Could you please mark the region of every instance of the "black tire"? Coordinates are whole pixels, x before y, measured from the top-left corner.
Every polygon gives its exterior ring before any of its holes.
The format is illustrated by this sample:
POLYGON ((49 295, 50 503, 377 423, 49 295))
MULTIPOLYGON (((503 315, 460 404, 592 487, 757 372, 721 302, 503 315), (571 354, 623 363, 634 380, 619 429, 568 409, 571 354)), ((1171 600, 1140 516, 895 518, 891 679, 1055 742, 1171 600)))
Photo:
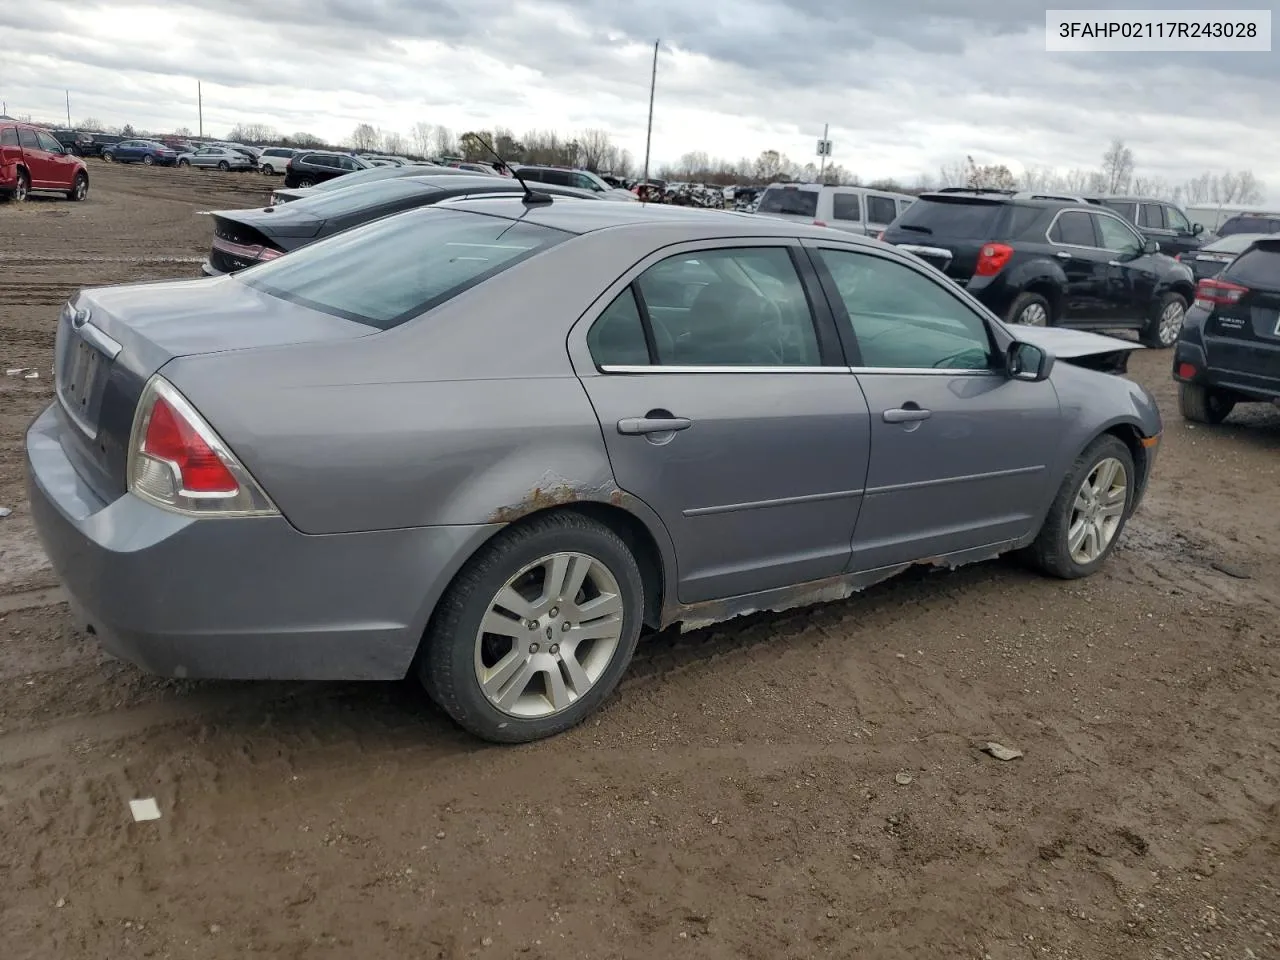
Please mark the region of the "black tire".
POLYGON ((523 743, 551 736, 573 727, 595 711, 612 692, 631 661, 639 635, 644 605, 644 586, 636 560, 622 540, 610 528, 568 510, 534 518, 504 530, 486 543, 456 576, 437 605, 427 629, 417 667, 418 676, 432 699, 460 726, 477 737, 496 743, 523 743), (512 576, 539 559, 561 551, 585 554, 602 562, 618 583, 623 609, 622 633, 612 658, 589 690, 561 712, 534 719, 516 717, 500 710, 486 698, 475 671, 475 644, 480 625, 499 591, 512 576))
POLYGON ((1175 292, 1170 292, 1165 294, 1155 306, 1146 326, 1140 333, 1140 341, 1150 348, 1165 349, 1172 347, 1177 341, 1187 309, 1187 301, 1183 296, 1175 292), (1165 314, 1171 311, 1176 312, 1176 321, 1165 322, 1165 314))
POLYGON ((1007 311, 1005 318, 1007 323, 1022 325, 1028 324, 1025 317, 1030 310, 1034 316, 1034 308, 1038 308, 1043 317, 1043 322, 1038 322, 1030 325, 1041 326, 1050 326, 1053 321, 1053 314, 1051 305, 1045 296, 1032 292, 1023 292, 1017 296, 1007 311))
POLYGON ((217 169, 222 172, 230 172, 230 165, 226 160, 218 162, 217 169))
POLYGON ((314 186, 314 182, 311 178, 303 177, 297 181, 297 187, 301 189, 309 188, 314 186))
POLYGON ((1045 574, 1062 579, 1075 579, 1091 575, 1107 560, 1123 533, 1132 509, 1136 478, 1133 455, 1123 441, 1111 434, 1103 434, 1094 440, 1077 458, 1055 497, 1036 540, 1023 553, 1024 559, 1045 574), (1126 472, 1125 504, 1117 529, 1101 554, 1089 563, 1079 563, 1071 556, 1068 541, 1075 501, 1083 484, 1100 462, 1110 457, 1120 461, 1126 472))
POLYGON ((115 161, 114 154, 109 152, 102 152, 102 158, 105 162, 109 163, 113 163, 115 161))
POLYGON ((142 159, 142 163, 147 166, 151 166, 154 165, 155 161, 153 156, 147 153, 142 159))
POLYGON ((1198 384, 1181 383, 1179 394, 1179 403, 1180 411, 1184 419, 1197 423, 1212 425, 1221 424, 1234 409, 1237 401, 1221 391, 1214 390, 1198 384))
POLYGON ((10 194, 10 199, 16 203, 23 203, 28 199, 30 188, 30 180, 29 176, 25 170, 19 170, 17 177, 17 182, 14 189, 10 194))
POLYGON ((179 159, 177 162, 177 166, 180 168, 185 167, 190 167, 190 161, 186 159, 179 159))
POLYGON ((270 164, 263 164, 261 168, 261 172, 266 176, 274 176, 275 172, 273 168, 270 164))
POLYGON ((75 202, 82 201, 87 197, 88 189, 88 178, 85 173, 81 172, 76 175, 73 183, 73 187, 67 194, 68 199, 75 202))

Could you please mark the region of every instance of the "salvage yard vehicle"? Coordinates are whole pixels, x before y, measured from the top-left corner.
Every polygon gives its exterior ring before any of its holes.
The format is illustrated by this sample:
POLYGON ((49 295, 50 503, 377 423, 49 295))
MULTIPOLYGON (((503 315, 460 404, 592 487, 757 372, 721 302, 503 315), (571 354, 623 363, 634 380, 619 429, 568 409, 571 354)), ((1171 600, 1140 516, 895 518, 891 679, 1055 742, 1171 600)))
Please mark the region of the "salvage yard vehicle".
POLYGON ((1215 276, 1257 240, 1265 238, 1270 234, 1239 233, 1219 238, 1190 253, 1182 255, 1177 258, 1191 268, 1197 281, 1215 276))
POLYGON ((156 165, 171 166, 177 163, 179 156, 177 151, 159 142, 145 139, 124 140, 103 149, 102 157, 109 162, 129 163, 136 162, 148 166, 156 165))
POLYGON ((1147 487, 1163 428, 1154 398, 1120 373, 1136 343, 1063 329, 1007 328, 974 297, 913 256, 865 237, 746 214, 550 197, 530 191, 429 206, 382 218, 235 275, 81 290, 57 317, 55 399, 27 428, 24 459, 33 521, 77 617, 112 653, 170 677, 393 679, 412 673, 460 726, 492 742, 525 742, 566 730, 595 711, 619 682, 643 631, 843 598, 918 564, 953 567, 1015 550, 1053 578, 1088 577, 1105 562, 1147 487))
POLYGON ((5 120, 0 122, 0 197, 7 197, 16 202, 24 202, 32 191, 53 191, 65 193, 68 199, 78 201, 85 199, 90 184, 87 167, 81 158, 72 153, 48 132, 27 123, 5 120))
POLYGON ((1163 348, 1173 346, 1196 285, 1189 267, 1159 252, 1157 241, 1145 239, 1117 213, 1082 200, 1024 195, 1007 190, 950 188, 921 195, 881 237, 940 269, 1007 322, 1020 325, 1136 330, 1145 345, 1163 348))
MULTIPOLYGON (((313 196, 281 208, 270 207, 210 212, 215 227, 210 254, 201 269, 207 275, 235 272, 278 257, 342 231, 391 214, 423 206, 487 194, 521 194, 522 188, 516 180, 476 174, 464 176, 417 176, 379 180, 313 196)), ((596 193, 564 187, 543 186, 542 193, 596 200, 596 193)))
POLYGON ((256 161, 249 156, 230 147, 214 146, 205 146, 179 156, 177 162, 178 167, 192 167, 217 170, 225 172, 232 171, 250 171, 256 169, 256 161))
POLYGON ((1258 402, 1280 404, 1280 237, 1267 237, 1256 241, 1215 277, 1202 280, 1175 347, 1173 373, 1180 386, 1180 408, 1185 419, 1204 424, 1220 424, 1238 404, 1258 402))
POLYGON ((285 167, 285 188, 306 188, 344 175, 353 171, 369 169, 371 164, 357 157, 332 151, 311 150, 300 152, 287 160, 285 167))
POLYGON ((453 167, 425 164, 414 164, 401 167, 391 166, 375 167, 357 171, 304 188, 276 188, 270 195, 270 205, 279 205, 336 190, 344 190, 363 183, 403 177, 430 175, 467 175, 466 171, 453 167))
POLYGON ((873 188, 853 186, 793 183, 775 183, 768 186, 761 195, 755 211, 758 215, 771 216, 796 222, 820 225, 868 236, 877 236, 915 201, 914 197, 873 188))

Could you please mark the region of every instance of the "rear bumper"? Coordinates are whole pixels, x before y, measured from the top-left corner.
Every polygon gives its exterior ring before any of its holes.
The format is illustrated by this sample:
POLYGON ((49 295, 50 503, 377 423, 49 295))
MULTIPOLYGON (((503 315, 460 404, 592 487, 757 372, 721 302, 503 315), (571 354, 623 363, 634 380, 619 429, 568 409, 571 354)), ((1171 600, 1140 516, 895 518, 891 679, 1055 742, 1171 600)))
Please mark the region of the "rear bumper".
POLYGON ((407 672, 432 608, 460 565, 498 526, 452 526, 338 535, 304 535, 282 518, 190 519, 155 507, 129 494, 105 504, 79 478, 58 441, 58 419, 52 406, 32 422, 25 439, 28 496, 38 535, 69 595, 80 626, 91 629, 107 651, 156 674, 174 677, 245 679, 397 679, 407 672))
MULTIPOLYGON (((1280 399, 1280 366, 1277 367, 1277 376, 1269 376, 1214 366, 1201 343, 1180 340, 1174 345, 1173 376, 1177 382, 1191 383, 1214 389, 1229 391, 1243 401, 1274 402, 1280 399), (1195 369, 1191 374, 1186 369, 1187 365, 1195 369)), ((1276 348, 1267 346, 1256 348, 1269 354, 1277 354, 1276 348)), ((1248 349, 1243 346, 1235 349, 1248 349)))

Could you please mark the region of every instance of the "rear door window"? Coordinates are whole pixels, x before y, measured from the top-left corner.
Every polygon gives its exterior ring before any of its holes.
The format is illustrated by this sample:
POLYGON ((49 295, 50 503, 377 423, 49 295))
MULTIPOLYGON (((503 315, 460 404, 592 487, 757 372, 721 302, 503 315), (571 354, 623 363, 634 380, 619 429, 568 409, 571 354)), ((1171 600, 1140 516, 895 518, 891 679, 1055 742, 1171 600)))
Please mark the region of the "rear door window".
POLYGON ((867 214, 867 222, 877 224, 889 224, 896 218, 896 207, 893 198, 869 194, 866 196, 867 214))
POLYGON ((15 147, 19 145, 19 139, 16 127, 5 127, 0 129, 0 146, 11 146, 15 147))
POLYGON ((1131 223, 1136 222, 1137 210, 1137 204, 1133 202, 1118 201, 1110 200, 1103 200, 1102 204, 1120 215, 1131 223))
POLYGON ((1004 208, 1002 204, 988 201, 944 200, 919 198, 898 219, 896 226, 912 232, 943 238, 982 240, 992 237, 1004 208))
POLYGON ((817 189, 807 190, 794 187, 771 187, 766 189, 758 204, 757 213, 791 215, 811 218, 816 216, 819 193, 817 189))
POLYGON ((427 207, 380 219, 299 249, 288 255, 234 275, 236 279, 268 294, 314 309, 384 330, 398 326, 528 258, 569 238, 570 234, 536 224, 466 212, 427 207))
POLYGON ((1050 232, 1050 240, 1055 243, 1081 247, 1098 248, 1100 245, 1094 229, 1094 218, 1089 214, 1082 211, 1066 211, 1058 216, 1050 232))
POLYGON ((860 199, 857 194, 836 192, 832 195, 833 209, 833 219, 845 221, 861 221, 860 199))
POLYGON ((1164 209, 1162 205, 1153 203, 1142 203, 1140 207, 1140 227, 1165 229, 1164 209))
POLYGON ((1176 206, 1164 205, 1165 221, 1168 228, 1183 234, 1190 234, 1192 229, 1189 220, 1176 206))

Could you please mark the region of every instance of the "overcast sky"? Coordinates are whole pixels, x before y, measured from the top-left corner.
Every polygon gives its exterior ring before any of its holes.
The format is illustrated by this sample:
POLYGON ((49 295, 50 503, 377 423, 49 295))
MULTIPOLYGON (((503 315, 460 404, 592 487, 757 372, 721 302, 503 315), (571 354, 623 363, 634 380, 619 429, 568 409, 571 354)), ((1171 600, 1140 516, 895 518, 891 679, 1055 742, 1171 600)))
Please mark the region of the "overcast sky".
MULTIPOLYGON (((1180 181, 1206 170, 1251 168, 1266 184, 1270 202, 1280 202, 1280 153, 1275 149, 1275 105, 1280 103, 1280 61, 1275 53, 1045 53, 1044 7, 1123 8, 1137 3, 1024 0, 349 0, 0 0, 0 96, 12 114, 65 121, 64 88, 70 88, 72 118, 151 128, 197 127, 196 79, 203 80, 205 134, 223 136, 237 122, 257 122, 343 141, 360 121, 407 133, 418 120, 463 130, 498 125, 522 130, 604 128, 637 159, 643 155, 652 42, 662 36, 653 145, 655 165, 695 149, 734 160, 774 148, 801 162, 811 159, 824 122, 831 125, 835 161, 866 179, 889 175, 908 181, 970 152, 979 163, 1095 168, 1110 138, 1124 137, 1134 152, 1138 174, 1180 181)), ((1162 0, 1161 9, 1196 6, 1195 1, 1162 0)))

